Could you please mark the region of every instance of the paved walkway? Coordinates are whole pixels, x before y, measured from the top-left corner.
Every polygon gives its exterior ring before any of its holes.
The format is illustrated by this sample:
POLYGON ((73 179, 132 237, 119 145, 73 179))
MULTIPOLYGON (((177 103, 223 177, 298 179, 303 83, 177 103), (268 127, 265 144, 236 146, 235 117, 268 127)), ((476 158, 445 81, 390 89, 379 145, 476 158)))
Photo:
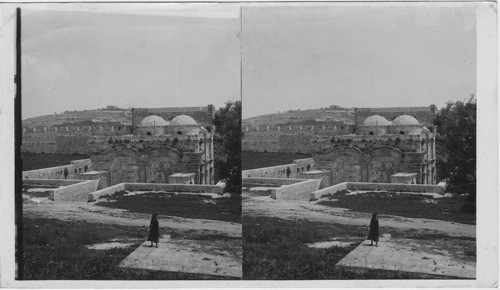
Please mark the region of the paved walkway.
POLYGON ((172 240, 160 239, 159 247, 150 247, 150 242, 145 242, 120 263, 118 267, 129 269, 161 271, 192 273, 241 278, 242 276, 242 250, 240 241, 215 240, 172 240))
MULTIPOLYGON (((460 278, 476 278, 476 269, 475 252, 473 257, 467 251, 468 247, 452 246, 448 245, 444 242, 436 241, 429 241, 405 239, 394 239, 382 238, 379 243, 378 247, 370 246, 370 241, 365 241, 340 261, 336 266, 387 270, 419 273, 460 278)), ((467 244, 468 240, 463 242, 467 244)))

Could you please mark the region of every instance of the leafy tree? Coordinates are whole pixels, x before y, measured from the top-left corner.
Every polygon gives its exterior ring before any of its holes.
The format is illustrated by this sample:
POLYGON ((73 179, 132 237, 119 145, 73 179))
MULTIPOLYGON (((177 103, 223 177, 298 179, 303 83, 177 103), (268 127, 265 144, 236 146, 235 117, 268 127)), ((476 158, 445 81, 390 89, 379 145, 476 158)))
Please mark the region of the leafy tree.
POLYGON ((219 180, 224 180, 226 183, 226 191, 233 193, 241 194, 241 140, 242 136, 241 127, 241 104, 240 100, 235 102, 227 102, 225 108, 221 109, 215 116, 214 123, 215 127, 214 140, 214 167, 219 180))
POLYGON ((460 101, 447 103, 446 107, 440 110, 435 119, 434 123, 437 127, 436 146, 436 151, 438 152, 437 162, 438 178, 446 180, 448 190, 454 193, 467 193, 470 201, 475 203, 476 191, 476 109, 477 103, 473 94, 468 101, 464 102, 460 101))

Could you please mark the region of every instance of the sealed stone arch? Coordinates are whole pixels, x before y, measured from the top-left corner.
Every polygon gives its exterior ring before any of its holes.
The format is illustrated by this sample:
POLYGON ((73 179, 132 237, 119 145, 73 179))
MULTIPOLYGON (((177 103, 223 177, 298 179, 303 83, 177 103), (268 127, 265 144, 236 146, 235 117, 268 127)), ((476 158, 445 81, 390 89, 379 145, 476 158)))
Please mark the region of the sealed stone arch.
POLYGON ((330 171, 330 179, 334 185, 335 184, 348 181, 355 182, 362 181, 361 166, 362 158, 363 156, 361 151, 357 148, 346 146, 340 146, 321 154, 313 156, 315 163, 315 168, 319 170, 323 169, 330 171))
POLYGON ((390 176, 398 172, 398 168, 403 159, 403 154, 400 150, 390 146, 384 146, 369 150, 363 154, 366 161, 367 171, 367 175, 364 181, 371 182, 386 183, 390 183, 390 176))
POLYGON ((178 165, 181 161, 181 155, 179 151, 175 149, 168 147, 161 147, 163 148, 152 149, 145 152, 141 161, 145 163, 145 182, 150 183, 168 183, 168 176, 174 173, 178 172, 178 165))

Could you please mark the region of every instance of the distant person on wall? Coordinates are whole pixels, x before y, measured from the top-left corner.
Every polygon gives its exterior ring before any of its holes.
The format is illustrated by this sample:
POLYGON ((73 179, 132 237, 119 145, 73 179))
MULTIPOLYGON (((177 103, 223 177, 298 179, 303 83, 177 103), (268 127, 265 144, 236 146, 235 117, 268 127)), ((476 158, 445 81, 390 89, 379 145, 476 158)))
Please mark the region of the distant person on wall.
POLYGON ((372 216, 372 218, 370 224, 370 228, 368 236, 368 238, 371 242, 370 246, 373 246, 373 242, 375 241, 375 246, 378 246, 379 236, 379 222, 377 218, 377 213, 373 213, 372 216))
POLYGON ((159 237, 159 223, 157 219, 157 215, 156 213, 152 215, 152 218, 150 223, 148 239, 146 240, 151 241, 151 247, 153 247, 153 242, 156 243, 156 247, 158 247, 159 237))

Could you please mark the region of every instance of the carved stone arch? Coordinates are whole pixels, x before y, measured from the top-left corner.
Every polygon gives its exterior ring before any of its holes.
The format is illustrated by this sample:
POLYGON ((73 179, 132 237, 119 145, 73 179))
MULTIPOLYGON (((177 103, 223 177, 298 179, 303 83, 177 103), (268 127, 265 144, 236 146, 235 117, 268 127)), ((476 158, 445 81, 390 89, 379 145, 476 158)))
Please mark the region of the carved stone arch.
POLYGON ((375 157, 390 157, 400 161, 404 158, 404 153, 400 150, 394 147, 385 145, 387 146, 380 146, 371 148, 367 150, 363 153, 364 157, 367 161, 375 157))
POLYGON ((136 149, 124 147, 116 147, 108 149, 97 155, 91 156, 90 158, 96 170, 107 170, 109 174, 110 185, 112 185, 124 182, 140 182, 140 177, 139 173, 140 169, 140 154, 136 149))
POLYGON ((400 150, 396 148, 389 146, 383 146, 381 147, 374 148, 365 152, 364 157, 367 163, 367 182, 390 183, 390 176, 398 172, 398 168, 404 157, 404 153, 400 150))
POLYGON ((178 150, 168 147, 163 147, 159 148, 153 148, 144 152, 141 162, 145 163, 145 182, 150 183, 168 183, 168 176, 178 171, 178 165, 181 161, 181 154, 178 150))
POLYGON ((314 155, 315 165, 316 169, 320 170, 322 169, 330 171, 330 175, 329 178, 333 184, 349 181, 354 182, 362 181, 362 165, 363 155, 360 149, 348 146, 339 146, 319 155, 314 155))

